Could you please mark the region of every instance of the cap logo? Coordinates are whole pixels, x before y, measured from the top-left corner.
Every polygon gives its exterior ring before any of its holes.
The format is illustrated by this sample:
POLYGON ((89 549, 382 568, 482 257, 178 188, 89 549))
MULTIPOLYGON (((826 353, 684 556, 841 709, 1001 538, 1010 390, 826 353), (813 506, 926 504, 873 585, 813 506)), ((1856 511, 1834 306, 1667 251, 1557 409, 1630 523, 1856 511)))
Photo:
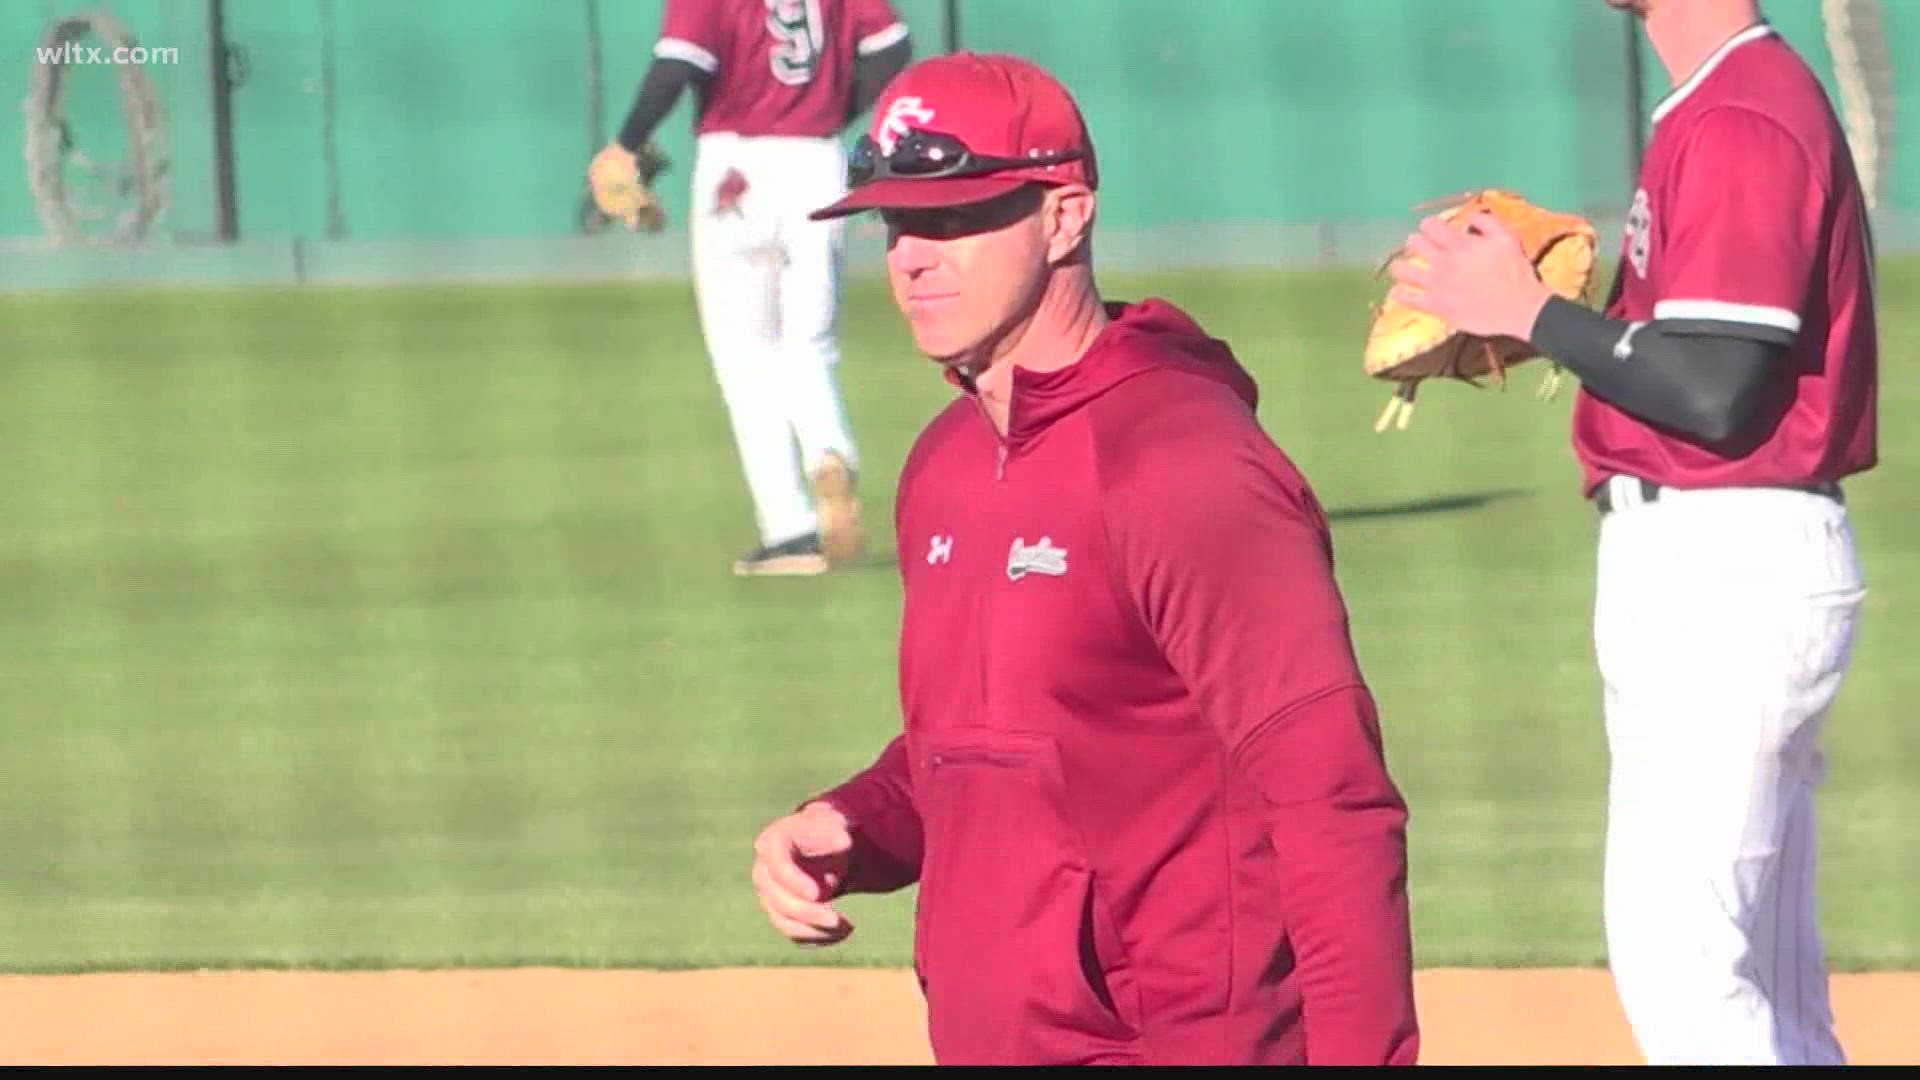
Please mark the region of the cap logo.
POLYGON ((917 96, 904 96, 896 99, 890 104, 879 128, 877 141, 884 153, 892 154, 899 139, 913 130, 908 121, 913 121, 915 125, 923 126, 934 120, 935 112, 924 105, 923 99, 917 96))

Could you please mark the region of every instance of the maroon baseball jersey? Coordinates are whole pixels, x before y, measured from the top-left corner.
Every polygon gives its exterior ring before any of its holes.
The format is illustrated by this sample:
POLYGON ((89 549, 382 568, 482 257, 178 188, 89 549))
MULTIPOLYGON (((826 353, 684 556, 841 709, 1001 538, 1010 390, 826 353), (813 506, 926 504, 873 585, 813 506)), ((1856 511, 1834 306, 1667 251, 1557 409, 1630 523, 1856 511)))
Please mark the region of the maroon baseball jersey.
POLYGON ((1634 475, 1673 487, 1796 485, 1835 480, 1876 465, 1877 351, 1872 244, 1863 195, 1842 129, 1814 72, 1768 25, 1760 24, 1730 39, 1654 109, 1654 128, 1625 228, 1623 249, 1608 315, 1632 322, 1672 320, 1791 345, 1791 355, 1775 377, 1791 382, 1791 404, 1777 428, 1758 446, 1732 457, 1663 433, 1583 390, 1576 403, 1572 437, 1588 494, 1609 474, 1634 475))
POLYGON ((729 132, 747 136, 832 137, 844 127, 850 110, 856 56, 883 49, 907 37, 908 30, 887 0, 666 0, 656 56, 686 61, 714 76, 695 130, 699 133, 729 132))

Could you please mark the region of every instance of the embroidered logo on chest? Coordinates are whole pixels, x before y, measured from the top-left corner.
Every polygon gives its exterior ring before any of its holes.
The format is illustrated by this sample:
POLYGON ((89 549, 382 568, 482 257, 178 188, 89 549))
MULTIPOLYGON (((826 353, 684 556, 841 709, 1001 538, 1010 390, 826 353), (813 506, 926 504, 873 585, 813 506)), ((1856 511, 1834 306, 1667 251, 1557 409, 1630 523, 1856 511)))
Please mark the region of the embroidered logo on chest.
POLYGON ((1010 580, 1017 580, 1030 573, 1042 574, 1052 576, 1063 576, 1067 571, 1067 550, 1052 545, 1050 537, 1043 536, 1033 545, 1026 544, 1023 537, 1018 537, 1012 542, 1007 567, 1007 573, 1010 580))

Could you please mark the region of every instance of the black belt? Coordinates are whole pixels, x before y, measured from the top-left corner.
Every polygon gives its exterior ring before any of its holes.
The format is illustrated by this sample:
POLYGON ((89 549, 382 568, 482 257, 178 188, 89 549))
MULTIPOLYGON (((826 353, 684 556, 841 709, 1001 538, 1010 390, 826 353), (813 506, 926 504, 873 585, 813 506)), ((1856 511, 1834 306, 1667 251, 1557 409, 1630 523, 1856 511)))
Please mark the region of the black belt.
MULTIPOLYGON (((1839 484, 1833 481, 1805 485, 1765 485, 1773 489, 1801 491, 1829 498, 1844 505, 1844 494, 1839 484)), ((1646 479, 1634 478, 1638 491, 1640 501, 1646 503, 1657 502, 1663 492, 1674 489, 1664 487, 1646 479)), ((1593 500, 1600 513, 1604 515, 1614 510, 1611 482, 1602 482, 1595 492, 1593 500)))

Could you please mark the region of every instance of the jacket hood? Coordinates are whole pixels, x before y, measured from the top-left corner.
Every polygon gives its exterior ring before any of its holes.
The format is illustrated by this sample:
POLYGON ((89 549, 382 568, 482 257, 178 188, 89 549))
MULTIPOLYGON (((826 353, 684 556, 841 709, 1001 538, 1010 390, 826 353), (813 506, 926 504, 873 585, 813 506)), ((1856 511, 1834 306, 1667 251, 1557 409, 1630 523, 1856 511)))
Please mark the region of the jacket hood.
POLYGON ((1167 368, 1186 371, 1228 386, 1251 408, 1258 406, 1258 386, 1225 342, 1209 336, 1189 314, 1167 300, 1151 298, 1133 303, 1110 302, 1105 305, 1110 321, 1079 361, 1057 370, 1042 373, 1018 367, 1012 374, 1011 408, 1007 436, 1012 444, 1031 439, 1062 418, 1134 376, 1167 368))

